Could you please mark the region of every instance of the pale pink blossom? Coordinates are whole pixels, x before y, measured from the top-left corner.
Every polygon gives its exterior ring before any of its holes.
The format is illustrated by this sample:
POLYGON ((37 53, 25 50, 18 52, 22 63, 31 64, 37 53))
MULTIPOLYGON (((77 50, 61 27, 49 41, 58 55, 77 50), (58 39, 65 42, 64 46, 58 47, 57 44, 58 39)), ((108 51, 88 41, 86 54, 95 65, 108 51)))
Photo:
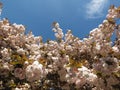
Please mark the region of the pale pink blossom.
POLYGON ((15 77, 16 77, 22 80, 23 79, 25 78, 25 71, 21 68, 15 68, 14 73, 15 77))

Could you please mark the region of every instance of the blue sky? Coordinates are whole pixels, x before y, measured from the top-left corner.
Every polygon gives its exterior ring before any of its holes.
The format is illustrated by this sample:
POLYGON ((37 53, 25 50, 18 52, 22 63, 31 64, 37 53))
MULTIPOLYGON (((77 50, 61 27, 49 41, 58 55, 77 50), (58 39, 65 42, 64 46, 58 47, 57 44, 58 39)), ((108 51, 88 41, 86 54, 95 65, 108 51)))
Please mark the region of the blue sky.
POLYGON ((35 36, 42 36, 44 41, 45 40, 50 39, 54 39, 54 34, 52 31, 52 25, 51 27, 52 22, 56 21, 59 22, 60 25, 63 30, 64 33, 66 33, 68 29, 71 29, 74 35, 80 38, 82 38, 88 35, 90 30, 91 30, 97 27, 106 17, 107 11, 110 5, 120 6, 120 0, 0 0, 3 4, 2 18, 8 18, 12 24, 13 23, 22 24, 26 26, 26 30, 28 31, 32 31, 35 36))

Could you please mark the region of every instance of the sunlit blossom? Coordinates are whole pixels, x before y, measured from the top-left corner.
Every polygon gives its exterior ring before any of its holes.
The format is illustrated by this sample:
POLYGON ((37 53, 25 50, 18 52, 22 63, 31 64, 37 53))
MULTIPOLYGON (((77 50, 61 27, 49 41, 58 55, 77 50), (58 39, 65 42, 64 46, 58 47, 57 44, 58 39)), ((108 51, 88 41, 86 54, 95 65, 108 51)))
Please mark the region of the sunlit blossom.
POLYGON ((90 31, 88 37, 80 39, 72 34, 72 30, 69 30, 64 34, 58 22, 53 22, 53 30, 55 34, 56 40, 49 40, 46 42, 42 42, 42 36, 34 36, 32 32, 30 32, 27 34, 25 33, 26 29, 24 25, 15 23, 11 24, 8 19, 4 19, 0 21, 0 89, 21 90, 63 90, 81 90, 83 89, 88 90, 85 88, 90 88, 90 90, 118 90, 120 81, 119 82, 120 74, 120 30, 119 32, 120 26, 116 21, 120 16, 120 8, 115 7, 111 6, 113 7, 109 9, 105 20, 103 20, 102 24, 99 24, 98 27, 90 31), (115 30, 116 40, 110 40, 115 30))

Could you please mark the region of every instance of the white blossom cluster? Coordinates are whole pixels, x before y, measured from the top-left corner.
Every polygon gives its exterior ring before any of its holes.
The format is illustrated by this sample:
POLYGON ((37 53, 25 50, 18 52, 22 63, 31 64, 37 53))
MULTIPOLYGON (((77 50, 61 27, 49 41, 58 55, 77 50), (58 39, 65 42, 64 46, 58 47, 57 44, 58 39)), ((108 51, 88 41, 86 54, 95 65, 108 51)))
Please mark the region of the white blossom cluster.
POLYGON ((83 38, 83 40, 79 39, 79 38, 74 36, 70 29, 65 35, 62 31, 59 24, 56 22, 53 23, 53 30, 55 33, 56 40, 50 40, 44 43, 41 36, 34 36, 30 31, 27 35, 25 31, 25 26, 16 24, 12 24, 6 19, 0 20, 0 90, 56 90, 119 90, 120 86, 120 34, 119 29, 120 31, 120 25, 116 23, 116 20, 120 18, 120 7, 111 6, 106 17, 106 20, 96 28, 90 31, 88 38, 83 38), (111 37, 115 31, 116 36, 116 40, 112 42, 111 37))

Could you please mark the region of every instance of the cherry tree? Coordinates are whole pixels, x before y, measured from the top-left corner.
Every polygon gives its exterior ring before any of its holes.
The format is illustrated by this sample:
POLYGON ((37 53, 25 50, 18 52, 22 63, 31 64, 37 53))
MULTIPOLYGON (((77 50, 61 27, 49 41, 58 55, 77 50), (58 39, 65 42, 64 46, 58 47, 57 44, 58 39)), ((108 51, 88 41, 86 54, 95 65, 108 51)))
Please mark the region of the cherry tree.
MULTIPOLYGON (((53 22, 53 29, 52 29, 55 34, 56 40, 50 40, 46 42, 42 42, 42 36, 35 36, 30 32, 26 34, 25 30, 26 30, 25 26, 21 24, 17 24, 15 23, 11 24, 8 19, 4 19, 0 20, 0 89, 3 90, 119 90, 120 86, 120 30, 120 25, 115 21, 120 19, 120 7, 111 6, 108 11, 106 18, 98 27, 90 31, 88 38, 80 39, 72 34, 72 30, 68 30, 66 34, 64 34, 58 22, 53 22), (110 40, 114 32, 117 40, 110 40)), ((2 11, 2 5, 0 2, 0 11, 2 11)))

